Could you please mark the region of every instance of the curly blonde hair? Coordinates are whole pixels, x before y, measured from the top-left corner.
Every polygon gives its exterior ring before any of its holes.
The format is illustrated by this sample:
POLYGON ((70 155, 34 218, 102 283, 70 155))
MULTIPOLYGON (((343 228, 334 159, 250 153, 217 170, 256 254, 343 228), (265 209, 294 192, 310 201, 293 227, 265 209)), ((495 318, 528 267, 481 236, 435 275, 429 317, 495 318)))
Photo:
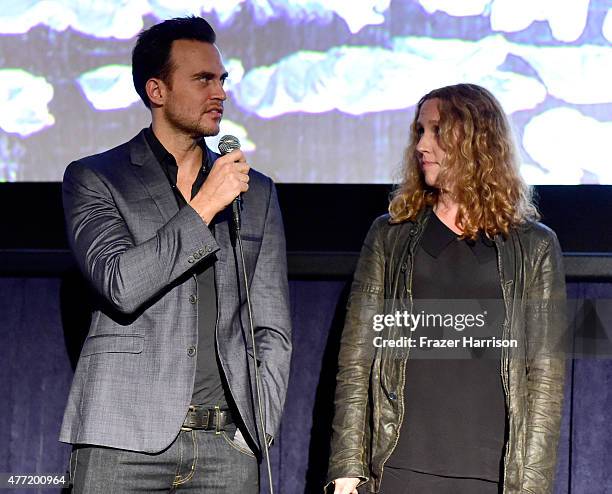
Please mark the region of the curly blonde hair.
POLYGON ((530 220, 540 219, 532 198, 532 189, 525 183, 520 175, 510 126, 500 104, 488 90, 473 84, 460 84, 432 90, 419 101, 410 130, 410 140, 404 154, 402 181, 392 193, 389 211, 393 224, 414 219, 425 206, 437 204, 441 189, 428 186, 419 165, 419 157, 416 148, 419 139, 417 120, 424 101, 437 98, 440 117, 439 145, 446 154, 438 179, 439 183, 453 183, 452 197, 459 205, 456 222, 463 230, 463 237, 476 239, 481 231, 490 238, 497 234, 508 235, 509 229, 530 220))

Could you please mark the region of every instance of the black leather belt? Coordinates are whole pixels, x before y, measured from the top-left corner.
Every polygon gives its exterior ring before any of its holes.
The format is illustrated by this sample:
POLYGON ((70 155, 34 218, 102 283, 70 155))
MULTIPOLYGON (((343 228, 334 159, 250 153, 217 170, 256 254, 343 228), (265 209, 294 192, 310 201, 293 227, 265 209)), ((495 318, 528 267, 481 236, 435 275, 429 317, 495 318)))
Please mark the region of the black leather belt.
POLYGON ((213 408, 207 408, 195 405, 191 405, 189 408, 181 430, 192 430, 196 429, 209 430, 214 430, 217 432, 224 431, 226 425, 233 423, 233 419, 229 409, 221 409, 217 407, 213 408))

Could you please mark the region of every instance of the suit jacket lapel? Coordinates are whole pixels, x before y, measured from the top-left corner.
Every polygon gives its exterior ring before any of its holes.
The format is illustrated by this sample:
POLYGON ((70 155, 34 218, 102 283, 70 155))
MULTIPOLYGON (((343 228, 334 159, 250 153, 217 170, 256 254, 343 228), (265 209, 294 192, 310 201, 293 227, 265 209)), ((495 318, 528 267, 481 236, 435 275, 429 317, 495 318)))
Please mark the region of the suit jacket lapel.
POLYGON ((155 203, 165 223, 171 219, 178 211, 178 206, 173 192, 169 182, 161 167, 147 143, 143 130, 130 142, 130 154, 132 165, 134 165, 135 173, 139 177, 155 203))

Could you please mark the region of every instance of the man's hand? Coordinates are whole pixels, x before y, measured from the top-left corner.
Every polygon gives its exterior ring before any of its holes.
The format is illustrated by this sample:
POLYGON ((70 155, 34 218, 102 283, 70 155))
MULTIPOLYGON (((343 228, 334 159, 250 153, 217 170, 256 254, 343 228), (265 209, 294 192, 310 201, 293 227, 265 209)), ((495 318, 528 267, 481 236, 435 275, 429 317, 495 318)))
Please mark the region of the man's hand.
POLYGON ((357 487, 360 480, 357 478, 339 478, 334 481, 334 494, 358 494, 357 487))
POLYGON ((250 168, 241 150, 235 150, 216 160, 207 178, 197 194, 188 204, 197 212, 208 225, 216 215, 236 198, 239 194, 248 191, 249 173, 250 168))

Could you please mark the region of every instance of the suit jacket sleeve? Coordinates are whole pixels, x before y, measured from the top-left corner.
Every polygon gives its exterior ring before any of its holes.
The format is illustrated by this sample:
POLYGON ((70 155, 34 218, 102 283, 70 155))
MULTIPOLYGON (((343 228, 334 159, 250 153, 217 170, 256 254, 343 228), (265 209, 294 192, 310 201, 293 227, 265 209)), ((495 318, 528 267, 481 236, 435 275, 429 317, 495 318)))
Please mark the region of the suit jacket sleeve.
POLYGON ((556 460, 557 445, 559 437, 565 373, 567 335, 565 319, 566 294, 561 252, 555 233, 551 231, 539 248, 532 279, 527 292, 526 310, 527 362, 527 401, 525 461, 521 492, 536 494, 552 492, 556 460))
MULTIPOLYGON (((128 212, 119 210, 112 196, 121 192, 85 163, 72 162, 66 170, 63 183, 63 198, 68 240, 79 267, 94 288, 117 310, 125 314, 133 313, 197 263, 219 249, 208 227, 192 207, 184 207, 149 239, 139 244, 135 243, 123 214, 128 212)), ((136 216, 140 211, 130 211, 136 216)))
POLYGON ((261 247, 254 272, 251 288, 255 335, 262 383, 262 390, 266 423, 266 434, 274 436, 279 425, 286 396, 289 375, 292 346, 291 341, 291 323, 290 319, 286 251, 283 224, 274 183, 270 179, 269 184, 270 190, 269 199, 261 247))

